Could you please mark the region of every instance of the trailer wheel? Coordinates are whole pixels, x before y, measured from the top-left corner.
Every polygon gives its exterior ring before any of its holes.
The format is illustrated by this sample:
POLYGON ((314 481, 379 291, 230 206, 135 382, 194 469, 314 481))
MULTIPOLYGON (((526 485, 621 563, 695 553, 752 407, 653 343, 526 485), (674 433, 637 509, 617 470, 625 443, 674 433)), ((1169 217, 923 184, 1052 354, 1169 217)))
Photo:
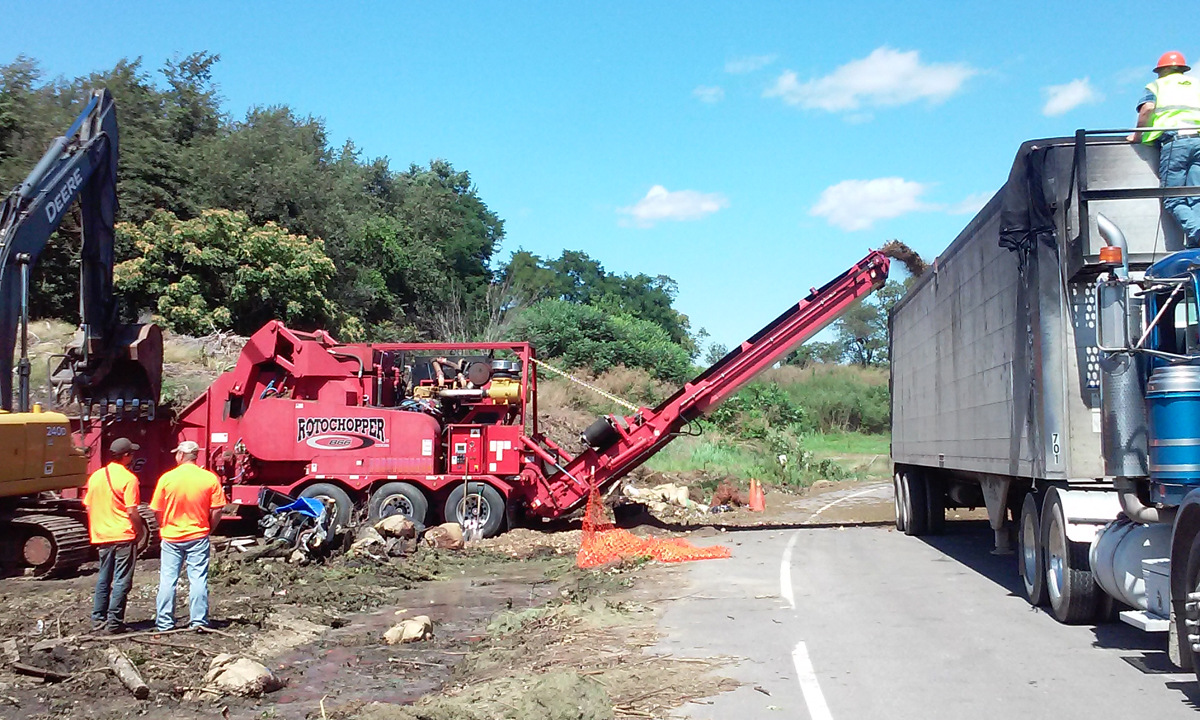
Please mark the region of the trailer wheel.
POLYGON ((424 525, 428 510, 428 501, 422 491, 412 484, 401 482, 389 482, 376 489, 369 500, 369 517, 372 522, 396 514, 400 514, 417 523, 424 525))
POLYGON ((905 533, 910 536, 921 536, 927 534, 929 528, 928 523, 928 485, 925 476, 919 472, 913 471, 907 471, 902 474, 901 482, 904 492, 906 524, 905 533))
POLYGON ((1185 581, 1186 597, 1184 628, 1179 629, 1182 633, 1185 628, 1187 633, 1180 640, 1180 652, 1190 652, 1193 660, 1193 667, 1199 682, 1200 680, 1200 628, 1200 602, 1200 533, 1192 541, 1187 557, 1185 581))
POLYGON ((1018 530, 1018 570, 1023 581, 1029 602, 1034 606, 1043 606, 1046 602, 1046 576, 1044 547, 1041 540, 1041 533, 1035 494, 1031 492, 1025 495, 1020 515, 1018 530))
POLYGON ((945 480, 930 477, 926 479, 927 509, 927 522, 929 535, 939 535, 943 533, 945 528, 946 501, 947 493, 945 480))
POLYGON ((471 523, 478 523, 481 537, 490 538, 499 534, 505 518, 505 502, 501 493, 492 486, 481 482, 471 482, 456 485, 449 495, 445 505, 445 518, 447 522, 456 522, 465 528, 471 523))
POLYGON ((302 490, 299 497, 319 499, 327 505, 332 505, 335 524, 344 528, 349 526, 351 513, 353 508, 353 501, 347 492, 340 486, 329 483, 317 483, 308 486, 302 490))
POLYGON ((1066 534, 1066 520, 1057 491, 1052 489, 1047 495, 1043 505, 1041 521, 1042 544, 1045 550, 1046 591, 1051 608, 1056 618, 1064 624, 1081 624, 1095 619, 1098 613, 1102 591, 1097 586, 1092 576, 1088 559, 1089 545, 1070 541, 1066 534))
POLYGON ((895 513, 895 526, 897 531, 905 531, 907 525, 906 518, 904 514, 904 506, 905 502, 903 498, 902 481, 901 473, 898 470, 893 476, 894 505, 895 513))

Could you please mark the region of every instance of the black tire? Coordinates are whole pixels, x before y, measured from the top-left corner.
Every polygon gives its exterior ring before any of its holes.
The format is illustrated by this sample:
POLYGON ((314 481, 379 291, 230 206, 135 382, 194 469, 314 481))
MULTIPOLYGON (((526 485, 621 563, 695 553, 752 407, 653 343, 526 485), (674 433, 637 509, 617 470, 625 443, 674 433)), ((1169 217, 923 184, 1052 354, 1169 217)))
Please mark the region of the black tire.
POLYGON ((1064 624, 1079 624, 1091 622, 1098 616, 1103 592, 1096 584, 1091 573, 1088 556, 1089 548, 1088 544, 1072 542, 1066 535, 1066 522, 1058 492, 1053 489, 1045 496, 1041 517, 1041 537, 1044 550, 1047 599, 1056 618, 1064 624))
POLYGON ((1200 641, 1200 603, 1195 598, 1200 599, 1200 533, 1192 541, 1187 557, 1185 581, 1185 603, 1184 622, 1180 623, 1176 619, 1179 636, 1178 640, 1181 657, 1186 657, 1185 653, 1190 653, 1193 668, 1198 681, 1200 680, 1200 642, 1194 642, 1193 637, 1200 641))
POLYGON ((945 529, 946 505, 946 486, 944 481, 938 478, 928 478, 926 483, 927 503, 927 517, 928 533, 932 535, 941 535, 945 529))
POLYGON ((159 532, 159 525, 156 514, 146 503, 138 504, 137 510, 148 532, 143 536, 136 549, 138 557, 143 558, 157 557, 161 548, 161 538, 159 532))
POLYGON ((893 478, 895 521, 896 530, 903 532, 907 526, 907 521, 904 508, 905 502, 903 495, 901 471, 897 469, 894 473, 893 478))
POLYGON ((390 482, 378 487, 371 496, 368 507, 369 517, 371 522, 399 513, 404 515, 414 522, 424 525, 428 511, 428 500, 422 491, 414 485, 403 482, 390 482))
POLYGON ((325 501, 327 505, 332 502, 335 526, 349 527, 351 515, 354 503, 347 491, 339 485, 328 483, 317 483, 306 487, 300 492, 300 497, 307 498, 316 498, 325 501))
POLYGON ((917 471, 908 470, 902 474, 901 484, 904 490, 905 508, 907 519, 905 533, 910 536, 922 536, 928 533, 929 526, 928 503, 928 484, 924 475, 917 471))
POLYGON ((448 496, 445 506, 444 517, 447 522, 456 522, 465 527, 468 519, 479 513, 482 521, 480 533, 483 538, 489 538, 498 535, 503 527, 506 509, 504 498, 498 490, 492 486, 481 482, 458 483, 448 496))
POLYGON ((1038 505, 1034 493, 1030 492, 1025 497, 1018 522, 1018 547, 1017 552, 1018 570, 1024 584, 1028 600, 1032 606, 1044 606, 1047 601, 1046 585, 1045 552, 1042 540, 1040 518, 1038 512, 1038 505))

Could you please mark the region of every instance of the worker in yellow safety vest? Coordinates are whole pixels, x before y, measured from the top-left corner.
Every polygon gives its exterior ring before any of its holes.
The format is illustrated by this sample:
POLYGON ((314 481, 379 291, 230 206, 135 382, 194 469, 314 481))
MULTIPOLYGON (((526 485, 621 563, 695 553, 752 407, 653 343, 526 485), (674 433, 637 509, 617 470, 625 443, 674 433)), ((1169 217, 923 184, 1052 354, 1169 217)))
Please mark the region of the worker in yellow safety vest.
MULTIPOLYGON (((1135 132, 1128 137, 1131 142, 1160 143, 1160 179, 1162 187, 1200 186, 1200 84, 1186 74, 1190 69, 1182 53, 1171 51, 1162 55, 1155 70, 1159 78, 1146 86, 1146 92, 1138 103, 1138 127, 1152 130, 1135 132)), ((1200 197, 1164 198, 1164 205, 1180 223, 1187 248, 1200 247, 1200 197)))

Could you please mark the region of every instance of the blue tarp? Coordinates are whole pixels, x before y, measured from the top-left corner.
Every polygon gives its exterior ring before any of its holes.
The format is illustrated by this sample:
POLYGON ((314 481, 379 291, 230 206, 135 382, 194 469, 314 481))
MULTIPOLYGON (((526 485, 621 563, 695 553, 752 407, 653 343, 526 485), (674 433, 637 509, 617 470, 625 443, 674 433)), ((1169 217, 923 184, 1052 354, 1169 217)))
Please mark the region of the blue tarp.
POLYGON ((291 512, 295 511, 318 520, 324 516, 325 510, 323 503, 319 500, 314 498, 301 498, 290 504, 277 508, 274 512, 277 514, 291 512))

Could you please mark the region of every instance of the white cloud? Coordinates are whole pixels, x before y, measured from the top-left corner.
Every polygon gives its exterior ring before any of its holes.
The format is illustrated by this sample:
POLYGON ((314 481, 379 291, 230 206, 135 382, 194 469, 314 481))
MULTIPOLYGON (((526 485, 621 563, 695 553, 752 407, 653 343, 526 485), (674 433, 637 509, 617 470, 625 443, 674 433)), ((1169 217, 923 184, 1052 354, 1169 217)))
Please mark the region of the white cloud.
POLYGON ((949 214, 974 214, 983 208, 992 197, 992 193, 984 192, 970 194, 960 202, 949 205, 944 210, 949 214))
POLYGON ((1043 88, 1043 94, 1048 98, 1042 111, 1045 116, 1060 116, 1081 105, 1098 102, 1104 98, 1091 84, 1088 77, 1074 80, 1067 83, 1043 88))
POLYGON ((714 104, 720 102, 724 97, 724 90, 718 86, 706 86, 702 85, 695 88, 692 92, 693 96, 705 103, 710 104, 714 104))
POLYGON ((1119 71, 1114 75, 1113 79, 1116 84, 1123 86, 1128 86, 1132 85, 1143 86, 1153 79, 1154 74, 1145 67, 1129 67, 1119 71))
POLYGON ((903 52, 885 46, 876 49, 866 57, 842 65, 828 75, 801 83, 796 73, 789 70, 783 72, 773 86, 764 91, 764 97, 780 97, 786 104, 835 112, 859 109, 863 106, 896 106, 924 99, 940 103, 960 90, 966 80, 979 72, 975 69, 962 63, 921 63, 918 51, 903 52))
POLYGON ((639 227, 650 227, 660 221, 685 221, 701 219, 728 206, 730 202, 720 193, 705 193, 693 190, 669 191, 661 185, 655 185, 647 193, 645 197, 632 206, 617 209, 619 213, 630 216, 632 223, 639 227))
POLYGON ((767 55, 745 56, 728 60, 725 64, 725 72, 732 74, 744 74, 756 71, 771 64, 778 58, 775 54, 767 55))
POLYGON ((825 217, 831 225, 850 231, 870 229, 876 221, 893 218, 912 212, 931 209, 935 207, 922 202, 921 197, 931 185, 896 177, 866 180, 846 180, 826 188, 810 211, 811 215, 825 217))

